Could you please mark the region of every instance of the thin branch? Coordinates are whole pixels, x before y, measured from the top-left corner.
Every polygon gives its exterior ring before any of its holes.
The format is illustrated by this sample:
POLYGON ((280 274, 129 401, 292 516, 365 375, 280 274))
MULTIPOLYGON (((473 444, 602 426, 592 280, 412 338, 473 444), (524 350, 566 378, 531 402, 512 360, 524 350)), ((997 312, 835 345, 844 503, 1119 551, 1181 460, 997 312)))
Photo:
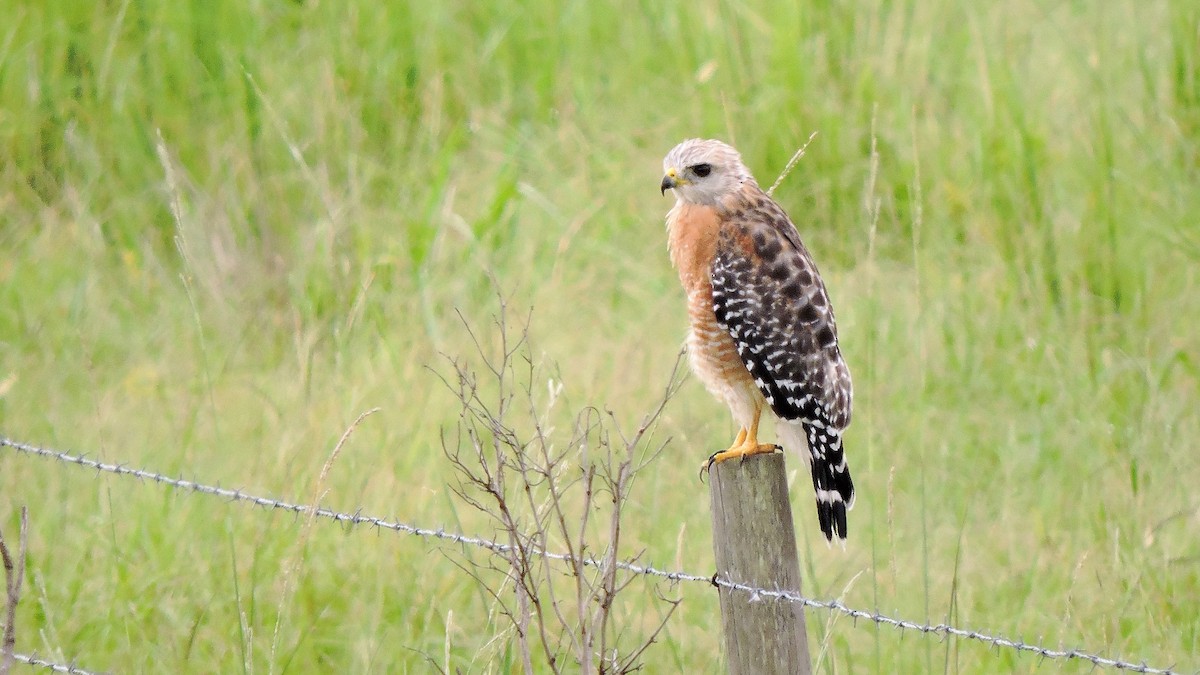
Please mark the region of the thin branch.
MULTIPOLYGON (((661 400, 628 437, 612 417, 591 406, 579 412, 566 439, 554 433, 555 406, 560 388, 550 379, 549 398, 543 410, 534 389, 542 370, 530 347, 528 314, 520 324, 510 324, 507 304, 502 299, 493 320, 498 350, 484 349, 485 339, 459 314, 487 382, 482 382, 464 361, 442 354, 453 373, 436 375, 461 402, 456 434, 441 433, 443 450, 460 479, 450 490, 467 504, 494 520, 508 541, 499 557, 507 563, 506 578, 514 583, 515 604, 507 615, 514 628, 522 666, 527 673, 532 666, 530 637, 538 641, 547 669, 559 673, 567 664, 561 659, 569 649, 582 672, 612 672, 624 660, 616 646, 621 635, 612 629, 613 607, 633 577, 619 576, 622 513, 634 473, 648 462, 643 440, 654 427, 671 395, 678 389, 680 362, 678 358, 661 400), (559 593, 560 578, 544 554, 554 537, 566 551, 574 598, 559 593), (607 521, 597 543, 593 544, 592 511, 603 512, 607 521), (616 444, 606 423, 611 419, 621 442, 616 444), (602 552, 599 561, 588 557, 592 547, 602 552), (577 457, 578 473, 569 469, 577 457), (573 612, 564 609, 573 600, 573 612)), ((498 599, 498 590, 489 587, 489 593, 498 599)), ((650 449, 651 456, 661 450, 661 445, 650 449)))
POLYGON ((28 509, 23 506, 20 511, 19 541, 17 554, 15 560, 0 531, 0 554, 5 572, 6 591, 5 612, 5 624, 2 643, 0 643, 0 675, 9 675, 15 659, 15 632, 16 610, 19 601, 23 583, 27 548, 28 526, 28 509))

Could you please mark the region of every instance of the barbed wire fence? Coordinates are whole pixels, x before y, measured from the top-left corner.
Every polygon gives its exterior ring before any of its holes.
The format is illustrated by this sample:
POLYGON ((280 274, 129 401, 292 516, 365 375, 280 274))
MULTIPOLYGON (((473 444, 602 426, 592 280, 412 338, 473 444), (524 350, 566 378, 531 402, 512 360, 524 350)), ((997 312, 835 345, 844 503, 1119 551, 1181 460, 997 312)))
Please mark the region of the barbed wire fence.
MULTIPOLYGON (((1095 666, 1130 672, 1160 675, 1184 675, 1173 666, 1159 667, 1140 662, 1107 657, 1088 649, 1058 649, 990 633, 942 623, 930 624, 890 616, 877 612, 850 607, 835 599, 821 600, 806 597, 796 593, 755 587, 717 576, 667 570, 626 561, 616 563, 618 568, 632 574, 662 578, 672 582, 699 583, 750 594, 752 599, 774 599, 797 603, 805 607, 838 613, 850 617, 856 624, 860 620, 932 636, 959 638, 979 642, 998 650, 1005 649, 1036 655, 1044 659, 1086 662, 1095 666)), ((37 446, 0 436, 0 448, 7 448, 21 455, 38 457, 105 473, 157 483, 178 490, 203 494, 273 510, 277 510, 329 520, 352 527, 366 526, 503 553, 511 552, 512 545, 438 528, 434 529, 356 512, 345 512, 263 496, 123 465, 100 461, 86 456, 37 446)), ((56 672, 89 675, 93 672, 73 665, 49 661, 34 655, 13 654, 17 661, 56 672)), ((571 555, 543 550, 537 554, 549 560, 570 562, 595 567, 602 563, 590 558, 575 560, 571 555)))
POLYGON ((74 675, 100 675, 92 671, 86 670, 76 666, 72 663, 61 663, 44 659, 35 654, 27 655, 19 653, 14 653, 13 656, 16 661, 24 663, 30 666, 54 672, 67 673, 74 675))

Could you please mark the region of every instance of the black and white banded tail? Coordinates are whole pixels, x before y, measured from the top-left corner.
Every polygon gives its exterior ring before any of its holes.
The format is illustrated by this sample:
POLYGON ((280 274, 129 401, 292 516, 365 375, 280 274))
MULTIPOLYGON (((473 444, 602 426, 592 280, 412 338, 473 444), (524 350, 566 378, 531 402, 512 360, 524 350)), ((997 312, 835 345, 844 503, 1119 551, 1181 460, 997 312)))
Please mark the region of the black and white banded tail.
POLYGON ((854 489, 843 449, 841 431, 827 427, 805 422, 803 424, 811 456, 811 468, 819 525, 827 540, 832 541, 834 536, 843 541, 847 538, 847 510, 854 505, 854 489))

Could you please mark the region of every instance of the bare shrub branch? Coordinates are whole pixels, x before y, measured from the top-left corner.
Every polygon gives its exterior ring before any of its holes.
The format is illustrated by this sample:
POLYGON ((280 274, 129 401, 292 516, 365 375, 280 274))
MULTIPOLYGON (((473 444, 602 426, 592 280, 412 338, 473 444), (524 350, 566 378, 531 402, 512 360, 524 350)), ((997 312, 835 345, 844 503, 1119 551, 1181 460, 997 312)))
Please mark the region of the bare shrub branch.
POLYGON ((9 675, 15 658, 15 615, 23 583, 27 548, 28 526, 28 512, 26 507, 22 507, 20 511, 19 541, 17 554, 15 558, 10 551, 0 531, 0 554, 5 572, 6 599, 5 604, 5 622, 2 642, 0 642, 0 675, 9 675))
POLYGON ((459 315, 476 351, 469 360, 480 362, 476 368, 459 358, 447 357, 449 371, 437 374, 462 405, 457 423, 441 435, 443 450, 460 478, 451 488, 457 497, 492 520, 511 548, 494 553, 500 564, 463 560, 459 565, 486 590, 513 629, 523 671, 626 673, 639 669, 639 661, 664 628, 680 601, 655 592, 664 609, 654 625, 637 636, 628 626, 619 627, 618 596, 630 586, 634 576, 620 566, 636 562, 640 554, 625 557, 621 551, 623 510, 639 471, 665 448, 666 441, 652 445, 650 439, 663 410, 682 382, 682 353, 677 360, 659 401, 631 432, 623 429, 612 412, 586 406, 570 417, 560 409, 563 382, 543 375, 544 367, 534 359, 529 343, 529 314, 513 323, 503 297, 493 323, 494 334, 482 335, 459 315), (548 550, 566 550, 566 571, 543 554, 548 550))

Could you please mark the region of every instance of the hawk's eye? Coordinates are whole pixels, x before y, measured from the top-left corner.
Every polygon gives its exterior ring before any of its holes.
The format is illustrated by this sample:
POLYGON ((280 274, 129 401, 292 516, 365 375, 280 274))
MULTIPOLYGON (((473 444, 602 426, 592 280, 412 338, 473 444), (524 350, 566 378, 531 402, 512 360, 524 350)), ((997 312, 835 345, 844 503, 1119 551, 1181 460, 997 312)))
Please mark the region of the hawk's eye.
POLYGON ((691 167, 692 170, 697 176, 702 178, 708 176, 711 172, 712 168, 711 164, 705 163, 701 163, 691 167))

